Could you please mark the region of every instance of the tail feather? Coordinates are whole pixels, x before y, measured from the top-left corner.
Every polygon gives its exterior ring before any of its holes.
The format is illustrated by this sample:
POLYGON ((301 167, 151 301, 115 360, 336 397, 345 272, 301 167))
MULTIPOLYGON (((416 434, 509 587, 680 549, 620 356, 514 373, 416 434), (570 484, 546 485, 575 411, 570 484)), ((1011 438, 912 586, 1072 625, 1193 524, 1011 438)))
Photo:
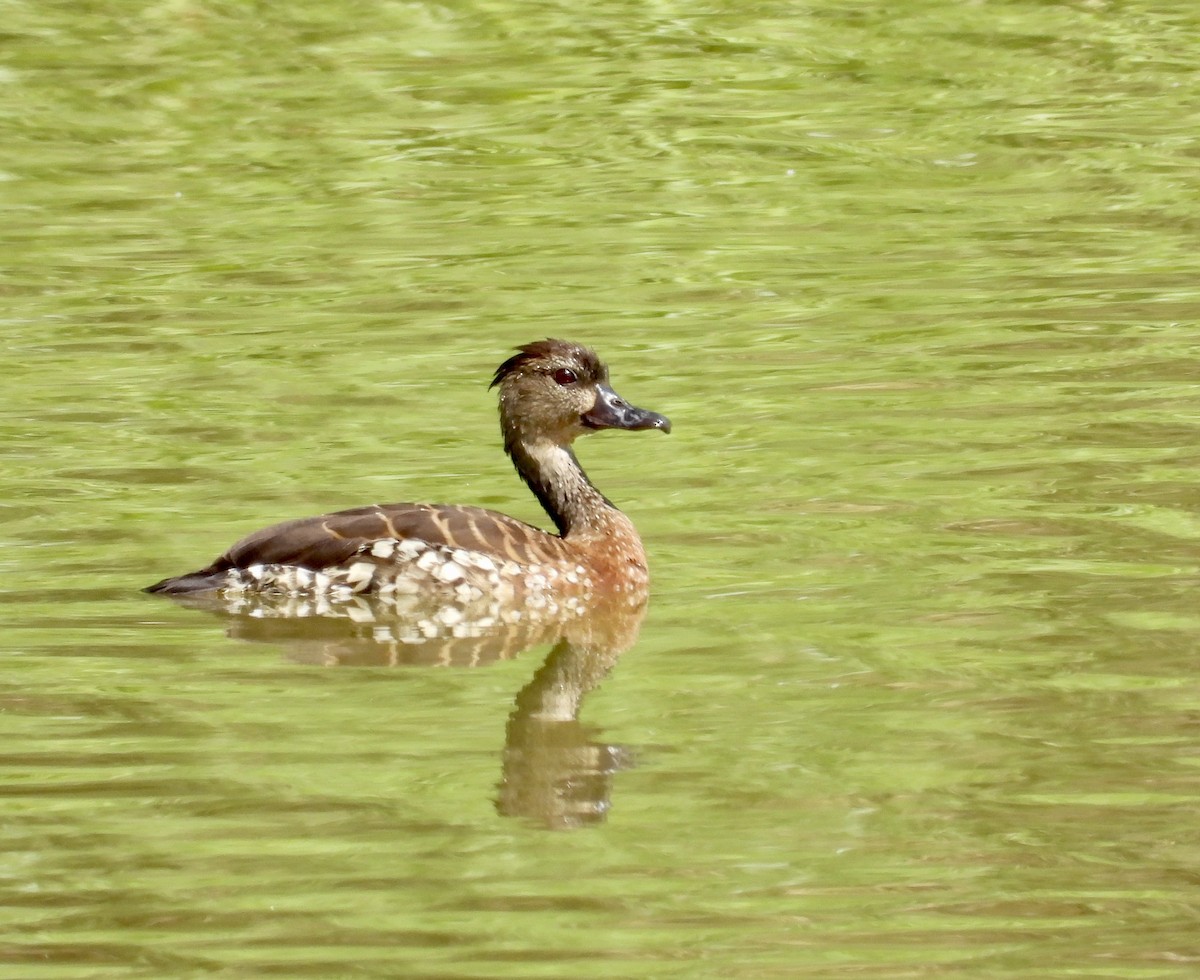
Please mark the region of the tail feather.
POLYGON ((141 590, 148 593, 174 595, 187 594, 217 590, 223 582, 223 576, 201 572, 197 572, 174 577, 168 577, 141 590))

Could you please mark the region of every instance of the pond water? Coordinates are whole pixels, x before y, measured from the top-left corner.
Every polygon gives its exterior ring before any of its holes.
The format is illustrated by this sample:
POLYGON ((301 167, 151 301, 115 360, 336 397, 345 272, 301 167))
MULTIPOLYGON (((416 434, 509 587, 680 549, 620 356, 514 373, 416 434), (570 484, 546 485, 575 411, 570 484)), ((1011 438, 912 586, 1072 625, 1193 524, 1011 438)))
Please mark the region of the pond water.
POLYGON ((0 685, 0 974, 21 978, 225 975, 429 977, 1192 977, 1200 970, 1200 339, 1199 7, 1154 1, 635 4, 297 2, 273 6, 201 0, 63 5, 13 0, 0 44, 3 402, 0 406, 0 602, 7 614, 0 685), (594 344, 626 398, 672 417, 674 433, 601 433, 578 449, 592 479, 636 521, 650 553, 653 595, 637 641, 578 685, 582 709, 532 750, 528 706, 571 667, 546 645, 472 666, 390 666, 312 655, 311 636, 249 630, 137 590, 206 562, 239 535, 279 519, 382 500, 467 501, 543 520, 500 450, 489 374, 513 345, 547 335, 594 344), (586 800, 587 820, 547 809, 557 791, 586 800))

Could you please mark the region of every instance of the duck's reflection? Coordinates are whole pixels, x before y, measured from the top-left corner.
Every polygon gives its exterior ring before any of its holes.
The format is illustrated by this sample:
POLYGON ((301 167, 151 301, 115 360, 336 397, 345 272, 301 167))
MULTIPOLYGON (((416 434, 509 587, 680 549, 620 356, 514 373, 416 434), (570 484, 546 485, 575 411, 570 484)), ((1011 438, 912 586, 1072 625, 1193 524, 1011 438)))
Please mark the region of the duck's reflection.
POLYGON ((610 806, 613 773, 632 764, 632 752, 600 741, 578 721, 583 699, 602 681, 619 659, 636 641, 646 609, 646 594, 624 594, 580 609, 525 615, 510 623, 498 619, 485 626, 467 618, 448 625, 436 610, 411 610, 399 617, 393 605, 375 604, 366 596, 330 615, 283 603, 249 605, 212 596, 179 597, 176 601, 217 614, 227 622, 227 635, 242 640, 282 645, 293 661, 326 666, 480 666, 515 656, 531 647, 554 644, 548 656, 517 696, 507 725, 501 778, 496 805, 500 814, 525 818, 552 829, 568 829, 602 822, 610 806))
POLYGON ((557 643, 530 682, 518 694, 506 730, 503 770, 496 807, 502 814, 530 818, 550 827, 560 829, 602 822, 610 806, 613 773, 632 764, 632 752, 594 739, 578 718, 583 697, 600 683, 615 661, 612 651, 580 646, 564 637, 557 643))

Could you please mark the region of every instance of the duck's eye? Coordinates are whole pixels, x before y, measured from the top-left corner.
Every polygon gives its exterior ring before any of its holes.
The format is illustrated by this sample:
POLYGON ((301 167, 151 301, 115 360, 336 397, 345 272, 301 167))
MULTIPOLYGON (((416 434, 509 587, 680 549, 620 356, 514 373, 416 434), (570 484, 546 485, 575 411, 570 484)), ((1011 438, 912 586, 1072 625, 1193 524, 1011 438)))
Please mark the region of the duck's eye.
POLYGON ((552 376, 554 381, 561 386, 566 386, 576 383, 578 379, 576 374, 573 370, 566 368, 560 368, 555 370, 552 376))

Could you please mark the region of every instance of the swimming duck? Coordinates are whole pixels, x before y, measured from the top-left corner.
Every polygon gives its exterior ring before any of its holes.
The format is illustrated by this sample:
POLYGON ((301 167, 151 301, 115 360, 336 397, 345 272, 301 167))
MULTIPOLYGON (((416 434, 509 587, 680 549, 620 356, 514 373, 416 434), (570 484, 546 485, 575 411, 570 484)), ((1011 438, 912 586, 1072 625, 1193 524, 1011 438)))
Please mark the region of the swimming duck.
POLYGON ((517 471, 545 509, 559 533, 554 534, 495 511, 472 506, 407 503, 373 505, 280 523, 248 535, 203 569, 154 583, 144 591, 177 595, 217 593, 225 597, 283 596, 336 603, 363 597, 428 597, 437 604, 487 602, 580 610, 591 599, 619 593, 645 593, 648 577, 644 548, 632 522, 589 481, 571 447, 578 437, 604 428, 671 431, 667 417, 628 404, 611 388, 607 366, 587 346, 550 338, 524 345, 499 366, 489 387, 498 387, 503 444, 517 471))

